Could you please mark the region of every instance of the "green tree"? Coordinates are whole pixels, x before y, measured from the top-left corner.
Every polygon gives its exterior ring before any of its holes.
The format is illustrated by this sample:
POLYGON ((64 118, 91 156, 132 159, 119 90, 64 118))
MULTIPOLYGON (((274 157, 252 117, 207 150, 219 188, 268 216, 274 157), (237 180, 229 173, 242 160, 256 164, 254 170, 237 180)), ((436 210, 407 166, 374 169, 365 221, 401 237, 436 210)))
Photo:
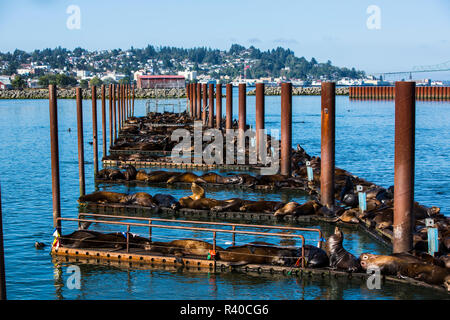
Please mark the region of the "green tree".
POLYGON ((101 86, 103 84, 102 80, 97 77, 93 77, 90 82, 90 86, 101 86))
POLYGON ((11 81, 11 85, 16 89, 20 89, 24 88, 26 83, 24 79, 19 75, 16 75, 14 79, 11 81))
POLYGON ((84 89, 85 89, 89 87, 89 83, 88 80, 84 79, 82 80, 80 80, 80 87, 84 89))
POLYGON ((119 80, 119 84, 129 84, 130 82, 130 78, 127 76, 119 80))

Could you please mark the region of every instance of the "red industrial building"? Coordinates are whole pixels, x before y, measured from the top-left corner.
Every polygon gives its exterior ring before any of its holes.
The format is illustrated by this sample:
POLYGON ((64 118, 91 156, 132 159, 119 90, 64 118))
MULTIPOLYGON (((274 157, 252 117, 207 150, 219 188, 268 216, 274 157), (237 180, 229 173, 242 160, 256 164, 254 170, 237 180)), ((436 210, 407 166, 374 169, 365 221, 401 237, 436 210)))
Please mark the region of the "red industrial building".
POLYGON ((137 83, 137 88, 165 89, 174 88, 184 88, 185 84, 185 77, 178 75, 144 75, 138 76, 137 83))

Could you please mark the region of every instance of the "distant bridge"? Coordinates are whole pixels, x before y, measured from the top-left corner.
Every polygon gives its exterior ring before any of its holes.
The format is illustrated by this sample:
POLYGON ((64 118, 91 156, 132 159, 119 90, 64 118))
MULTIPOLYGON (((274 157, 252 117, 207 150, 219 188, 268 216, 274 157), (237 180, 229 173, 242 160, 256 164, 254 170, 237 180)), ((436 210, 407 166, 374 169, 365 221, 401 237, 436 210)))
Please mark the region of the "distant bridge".
POLYGON ((415 66, 409 71, 403 71, 387 72, 373 73, 374 75, 378 75, 383 76, 383 78, 387 75, 404 75, 402 74, 408 75, 409 73, 409 78, 412 79, 412 73, 416 73, 441 72, 450 71, 450 59, 449 61, 434 65, 415 66))

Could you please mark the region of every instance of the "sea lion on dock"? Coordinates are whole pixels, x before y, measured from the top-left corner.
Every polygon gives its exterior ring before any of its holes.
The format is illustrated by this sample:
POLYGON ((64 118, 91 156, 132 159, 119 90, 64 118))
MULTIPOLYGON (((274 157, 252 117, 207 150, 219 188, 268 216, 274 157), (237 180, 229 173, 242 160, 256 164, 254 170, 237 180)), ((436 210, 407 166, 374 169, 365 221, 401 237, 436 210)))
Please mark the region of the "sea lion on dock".
POLYGON ((399 272, 401 276, 405 276, 419 281, 423 281, 429 284, 438 285, 442 285, 446 286, 447 290, 450 290, 450 287, 447 285, 450 284, 450 270, 446 268, 439 267, 439 266, 421 263, 409 263, 401 266, 399 272))
POLYGON ((83 202, 90 202, 109 203, 119 203, 123 201, 129 195, 122 193, 111 192, 103 191, 97 191, 99 192, 94 192, 90 194, 79 197, 78 202, 82 203, 83 202))
POLYGON ((397 275, 401 267, 407 264, 412 263, 418 263, 422 261, 419 258, 409 254, 378 255, 367 253, 362 253, 359 258, 360 260, 360 264, 363 270, 367 270, 369 268, 379 268, 381 273, 387 275, 397 275))
MULTIPOLYGON (((213 251, 213 244, 204 241, 193 239, 181 239, 179 240, 175 240, 168 242, 160 242, 156 241, 151 243, 148 247, 148 250, 165 254, 172 254, 178 256, 190 255, 203 256, 207 256, 212 249, 213 251)), ((224 249, 216 245, 216 251, 223 251, 224 249)), ((215 257, 218 257, 217 253, 215 257)))
POLYGON ((301 204, 300 204, 296 202, 290 202, 285 205, 281 208, 275 211, 274 215, 277 216, 292 215, 297 216, 310 215, 314 215, 321 206, 320 204, 313 200, 311 200, 301 204))
POLYGON ((174 176, 167 180, 167 184, 171 184, 177 182, 189 182, 187 183, 201 182, 206 183, 206 181, 199 177, 195 174, 191 172, 187 172, 174 176))
MULTIPOLYGON (((110 233, 103 233, 95 231, 85 230, 78 230, 68 235, 64 235, 60 237, 61 246, 73 248, 100 248, 125 249, 127 240, 126 235, 120 232, 110 233)), ((151 243, 148 239, 129 233, 129 248, 143 248, 149 245, 151 243)))
POLYGON ((286 204, 283 202, 275 201, 271 201, 259 200, 261 201, 257 201, 250 203, 241 206, 239 210, 242 212, 256 212, 273 213, 284 206, 286 204))
POLYGON ((115 180, 120 180, 125 178, 123 174, 120 170, 116 169, 110 169, 106 168, 108 169, 103 169, 99 171, 96 177, 97 179, 108 180, 112 181, 115 180))
POLYGON ((135 180, 137 175, 137 171, 135 167, 133 165, 127 164, 120 167, 121 169, 125 169, 125 171, 123 173, 124 178, 128 181, 135 180))
POLYGON ((335 269, 342 269, 348 272, 354 272, 359 271, 360 267, 358 259, 346 250, 343 247, 343 239, 344 239, 342 231, 337 227, 335 229, 335 233, 328 238, 326 244, 326 250, 329 257, 330 268, 335 269))
POLYGON ((155 194, 152 199, 158 206, 163 207, 177 209, 179 205, 179 203, 172 195, 166 194, 155 194))
POLYGON ((254 243, 250 243, 244 245, 227 247, 229 248, 219 251, 220 260, 230 262, 234 265, 259 264, 272 265, 280 265, 282 266, 291 265, 293 260, 298 260, 297 250, 283 247, 278 247, 272 244, 254 243))
POLYGON ((273 175, 260 175, 256 176, 256 179, 258 179, 258 184, 265 185, 274 185, 277 183, 282 182, 288 178, 289 177, 279 174, 275 174, 273 175))
POLYGON ((208 173, 205 173, 194 182, 199 183, 207 182, 205 183, 225 184, 235 184, 242 183, 243 179, 238 176, 231 176, 225 177, 212 172, 208 173))
POLYGON ((146 207, 150 207, 154 208, 158 206, 157 205, 153 200, 152 196, 150 194, 143 192, 137 192, 139 193, 132 194, 125 197, 121 200, 121 203, 136 205, 146 207))

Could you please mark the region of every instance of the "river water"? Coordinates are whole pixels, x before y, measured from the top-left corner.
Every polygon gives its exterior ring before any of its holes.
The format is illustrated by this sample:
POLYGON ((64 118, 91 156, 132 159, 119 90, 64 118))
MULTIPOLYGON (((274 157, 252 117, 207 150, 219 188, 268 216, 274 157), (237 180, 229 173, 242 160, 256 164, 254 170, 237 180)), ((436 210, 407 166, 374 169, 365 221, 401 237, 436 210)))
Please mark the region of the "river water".
MULTIPOLYGON (((49 254, 53 231, 52 220, 49 114, 48 100, 0 100, 0 164, 7 287, 8 299, 403 299, 437 299, 448 297, 432 290, 402 285, 383 284, 381 290, 368 290, 364 281, 347 281, 340 279, 323 279, 229 273, 218 274, 167 269, 140 270, 139 269, 78 263, 81 270, 81 289, 69 289, 65 282, 69 276, 67 268, 70 263, 56 264, 49 254), (34 248, 34 241, 44 242, 48 245, 42 251, 34 248)), ((394 183, 394 101, 354 101, 344 97, 336 97, 336 165, 377 184, 387 187, 394 183)), ((421 102, 416 103, 416 156, 415 199, 423 204, 439 206, 446 215, 450 215, 450 164, 449 160, 450 146, 449 114, 450 102, 421 102)), ((75 100, 58 100, 62 217, 77 217, 78 179, 76 117, 75 100)), ((293 101, 293 145, 300 144, 311 155, 320 155, 320 97, 294 96, 293 101)), ((355 255, 365 252, 388 254, 390 250, 363 233, 344 227, 345 247, 355 255)), ((93 177, 91 102, 84 99, 84 120, 86 175, 86 190, 91 193, 95 189, 93 177)), ((208 191, 208 196, 220 198, 244 197, 248 199, 291 199, 301 202, 307 200, 306 196, 298 195, 263 194, 256 192, 208 191)), ((280 97, 266 97, 266 129, 280 129, 280 97)), ((192 237, 209 239, 211 235, 189 232, 158 231, 154 240, 166 241, 173 238, 192 237)), ((133 192, 145 190, 150 193, 167 192, 167 189, 117 186, 108 186, 108 190, 133 192)), ((250 95, 247 99, 248 124, 254 124, 255 97, 250 95)), ((237 239, 238 244, 256 240, 280 243, 287 241, 243 236, 237 239)), ((145 114, 145 100, 136 100, 135 107, 137 116, 145 114)), ((186 196, 190 191, 181 189, 171 189, 170 193, 177 197, 186 196)), ((71 233, 76 227, 73 223, 63 223, 63 233, 71 233)), ((333 231, 330 226, 320 225, 326 237, 333 231)), ((93 224, 91 230, 113 230, 112 228, 93 224)), ((218 245, 228 245, 230 239, 218 238, 218 245)), ((234 97, 234 116, 237 117, 237 91, 234 97)), ((145 235, 145 231, 137 228, 131 232, 145 235)), ((306 236, 308 244, 318 239, 306 236)), ((98 141, 102 141, 100 129, 98 141)))

